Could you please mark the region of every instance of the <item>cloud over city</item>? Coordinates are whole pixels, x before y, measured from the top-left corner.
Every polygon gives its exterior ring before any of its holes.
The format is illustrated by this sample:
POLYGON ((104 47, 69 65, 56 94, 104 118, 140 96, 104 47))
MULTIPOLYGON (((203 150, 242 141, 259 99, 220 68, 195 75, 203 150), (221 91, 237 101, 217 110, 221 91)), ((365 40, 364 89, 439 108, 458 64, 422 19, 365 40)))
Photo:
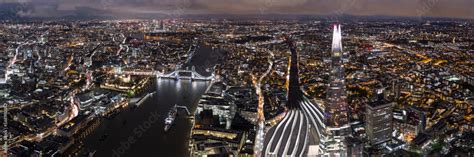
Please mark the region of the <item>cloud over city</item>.
POLYGON ((181 8, 181 14, 244 14, 267 13, 294 14, 313 14, 318 15, 339 14, 362 15, 412 16, 456 17, 459 18, 474 18, 474 10, 470 8, 474 5, 474 1, 470 0, 0 0, 0 4, 11 3, 18 3, 28 6, 29 10, 22 10, 17 13, 23 16, 54 16, 57 12, 66 11, 74 11, 80 8, 88 8, 96 10, 120 13, 162 13, 167 14, 181 8))

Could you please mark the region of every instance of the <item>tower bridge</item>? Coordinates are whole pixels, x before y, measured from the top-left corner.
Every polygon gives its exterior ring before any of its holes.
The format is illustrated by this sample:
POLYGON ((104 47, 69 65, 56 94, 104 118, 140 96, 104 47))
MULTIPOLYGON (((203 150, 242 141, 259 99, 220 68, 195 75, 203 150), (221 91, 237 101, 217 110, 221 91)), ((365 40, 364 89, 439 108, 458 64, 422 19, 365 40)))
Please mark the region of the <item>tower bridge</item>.
POLYGON ((195 81, 210 81, 214 79, 215 74, 213 73, 209 76, 204 76, 200 74, 196 71, 194 66, 190 69, 192 70, 186 69, 178 69, 172 72, 168 73, 167 74, 159 71, 137 71, 131 70, 122 71, 121 69, 117 70, 114 70, 110 73, 121 75, 144 76, 156 76, 157 78, 174 79, 178 80, 181 79, 195 81))

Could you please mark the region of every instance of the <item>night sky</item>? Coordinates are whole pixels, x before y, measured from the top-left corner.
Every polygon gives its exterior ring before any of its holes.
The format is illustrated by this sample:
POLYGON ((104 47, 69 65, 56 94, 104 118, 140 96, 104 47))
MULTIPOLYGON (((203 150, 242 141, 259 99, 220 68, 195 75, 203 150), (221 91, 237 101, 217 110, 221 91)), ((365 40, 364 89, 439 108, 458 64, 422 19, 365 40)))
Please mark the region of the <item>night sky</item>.
POLYGON ((378 15, 424 17, 429 16, 436 17, 474 18, 474 0, 0 0, 0 4, 5 3, 20 3, 28 6, 31 9, 24 11, 18 11, 18 15, 23 16, 55 16, 60 12, 77 10, 79 8, 90 8, 103 11, 119 13, 152 13, 175 14, 271 14, 275 13, 284 14, 335 15, 341 14, 358 15, 378 15))

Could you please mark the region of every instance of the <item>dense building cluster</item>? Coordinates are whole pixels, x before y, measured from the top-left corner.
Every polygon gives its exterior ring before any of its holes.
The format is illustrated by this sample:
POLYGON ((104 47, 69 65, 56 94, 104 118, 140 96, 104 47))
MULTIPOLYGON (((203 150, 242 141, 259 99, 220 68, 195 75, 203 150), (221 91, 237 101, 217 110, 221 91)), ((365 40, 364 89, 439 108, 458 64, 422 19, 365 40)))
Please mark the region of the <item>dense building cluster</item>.
POLYGON ((23 22, 7 21, 0 23, 0 100, 2 107, 2 129, 7 131, 2 142, 6 144, 10 156, 24 156, 85 155, 90 152, 82 150, 82 142, 104 119, 111 118, 132 104, 140 104, 140 99, 157 77, 176 79, 183 77, 196 81, 209 79, 210 86, 198 101, 192 115, 193 126, 189 139, 190 155, 256 155, 269 156, 282 154, 291 155, 311 155, 335 153, 360 156, 389 154, 396 155, 452 155, 471 156, 473 152, 474 58, 474 24, 468 21, 424 21, 404 19, 384 20, 360 20, 343 21, 338 29, 339 36, 334 47, 333 22, 321 19, 279 20, 240 20, 219 19, 207 20, 188 19, 158 20, 104 20, 23 22), (288 137, 301 138, 305 143, 290 142, 280 149, 278 141, 268 148, 269 138, 276 139, 288 137), (204 50, 213 53, 201 63, 192 63, 193 54, 204 50), (287 124, 300 131, 290 131, 283 127, 287 124), (305 137, 297 137, 290 133, 299 133, 305 137))

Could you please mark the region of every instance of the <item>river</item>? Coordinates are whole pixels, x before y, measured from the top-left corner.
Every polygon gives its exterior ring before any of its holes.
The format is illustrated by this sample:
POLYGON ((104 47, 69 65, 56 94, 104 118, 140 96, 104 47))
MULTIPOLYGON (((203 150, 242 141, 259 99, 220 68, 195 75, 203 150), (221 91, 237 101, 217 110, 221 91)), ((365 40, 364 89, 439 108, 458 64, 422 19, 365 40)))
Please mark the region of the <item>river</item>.
MULTIPOLYGON (((198 101, 209 85, 210 81, 196 81, 184 80, 162 79, 156 79, 153 85, 149 91, 154 91, 158 92, 154 96, 149 98, 138 107, 134 108, 130 107, 124 109, 118 115, 111 119, 104 119, 92 134, 84 140, 84 144, 85 150, 91 150, 96 151, 94 156, 121 156, 146 157, 150 156, 173 157, 189 156, 189 138, 192 125, 192 121, 188 119, 184 110, 179 110, 178 115, 173 126, 168 132, 164 132, 164 120, 169 110, 176 104, 186 106, 194 113, 198 101)), ((195 66, 198 71, 211 67, 217 63, 217 57, 211 57, 220 52, 215 52, 209 48, 200 46, 197 50, 190 63, 195 66)))

